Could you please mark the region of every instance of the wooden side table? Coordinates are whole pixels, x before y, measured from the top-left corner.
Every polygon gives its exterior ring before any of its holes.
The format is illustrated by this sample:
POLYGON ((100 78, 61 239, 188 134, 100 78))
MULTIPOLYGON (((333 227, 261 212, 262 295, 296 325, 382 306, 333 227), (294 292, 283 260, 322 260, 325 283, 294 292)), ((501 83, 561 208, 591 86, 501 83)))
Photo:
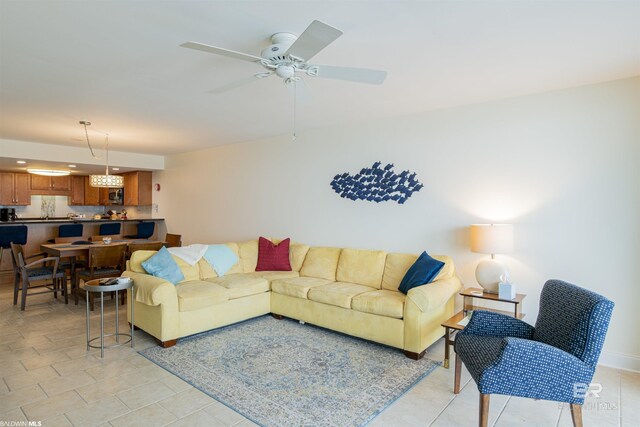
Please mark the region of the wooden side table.
POLYGON ((456 332, 464 329, 466 325, 460 325, 459 322, 463 320, 470 311, 479 309, 509 315, 521 319, 525 316, 521 311, 521 304, 527 294, 517 294, 513 300, 504 299, 500 299, 497 294, 484 293, 482 288, 465 288, 458 294, 463 296, 463 310, 459 312, 441 324, 445 329, 445 352, 443 364, 444 368, 449 368, 450 350, 450 346, 454 345, 456 332), (513 306, 513 311, 504 311, 486 307, 477 306, 472 303, 474 298, 512 304, 513 306))

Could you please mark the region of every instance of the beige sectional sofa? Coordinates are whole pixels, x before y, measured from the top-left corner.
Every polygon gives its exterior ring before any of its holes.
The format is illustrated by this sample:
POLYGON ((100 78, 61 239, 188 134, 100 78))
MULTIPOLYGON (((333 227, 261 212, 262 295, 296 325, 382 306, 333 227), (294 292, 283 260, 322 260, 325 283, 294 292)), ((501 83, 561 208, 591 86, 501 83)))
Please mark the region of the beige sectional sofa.
POLYGON ((422 357, 426 348, 443 335, 444 331, 440 324, 454 313, 454 297, 461 287, 451 258, 447 256, 433 256, 446 264, 432 283, 411 289, 406 296, 397 290, 400 282, 409 268, 417 259, 417 255, 367 250, 315 247, 293 243, 290 247, 290 259, 292 271, 255 272, 258 255, 258 240, 227 244, 238 256, 239 262, 221 278, 203 257, 194 267, 174 256, 185 278, 176 285, 146 273, 141 264, 156 252, 139 250, 133 254, 124 275, 134 278, 135 296, 128 298, 135 303, 135 325, 152 335, 165 347, 174 345, 179 338, 266 314, 271 313, 277 318, 284 316, 405 350, 406 355, 415 359, 422 357))

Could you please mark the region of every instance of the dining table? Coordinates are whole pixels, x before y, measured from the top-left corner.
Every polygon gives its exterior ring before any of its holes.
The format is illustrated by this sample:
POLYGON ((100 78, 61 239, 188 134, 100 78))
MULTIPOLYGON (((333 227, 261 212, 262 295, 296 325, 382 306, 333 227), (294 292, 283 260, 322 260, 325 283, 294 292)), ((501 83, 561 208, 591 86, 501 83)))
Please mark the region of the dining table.
POLYGON ((158 243, 159 241, 144 239, 123 239, 121 240, 113 240, 108 244, 101 241, 90 242, 88 241, 80 244, 76 243, 41 244, 40 250, 50 256, 69 259, 70 267, 70 274, 72 282, 75 280, 76 261, 77 257, 83 256, 88 256, 90 248, 98 246, 103 246, 128 245, 132 243, 158 243))

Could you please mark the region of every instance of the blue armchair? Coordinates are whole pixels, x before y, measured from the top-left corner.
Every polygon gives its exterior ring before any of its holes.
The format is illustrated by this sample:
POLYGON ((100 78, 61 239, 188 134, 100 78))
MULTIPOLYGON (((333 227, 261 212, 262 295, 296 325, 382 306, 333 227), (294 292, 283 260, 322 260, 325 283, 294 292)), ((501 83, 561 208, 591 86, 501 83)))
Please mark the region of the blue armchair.
POLYGON ((454 346, 456 354, 454 393, 459 394, 461 363, 465 364, 480 391, 480 426, 486 426, 488 421, 489 395, 499 394, 570 403, 573 426, 582 426, 582 405, 604 342, 614 303, 598 294, 560 280, 550 280, 545 283, 541 294, 539 313, 535 327, 515 318, 494 312, 479 310, 474 312, 466 328, 457 335, 454 346))

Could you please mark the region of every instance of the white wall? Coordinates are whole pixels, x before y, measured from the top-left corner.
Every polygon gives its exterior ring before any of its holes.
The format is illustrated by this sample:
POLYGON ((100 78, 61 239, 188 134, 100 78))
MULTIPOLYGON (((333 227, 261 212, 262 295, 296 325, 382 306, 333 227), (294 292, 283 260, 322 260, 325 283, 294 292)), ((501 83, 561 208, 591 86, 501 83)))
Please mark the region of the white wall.
POLYGON ((468 250, 468 225, 477 222, 509 222, 515 224, 515 252, 502 258, 508 263, 519 292, 529 294, 523 305, 529 322, 535 322, 540 289, 547 278, 560 278, 586 287, 613 299, 616 304, 602 362, 640 371, 640 338, 636 309, 640 295, 640 163, 640 78, 625 80, 385 120, 304 132, 292 143, 290 135, 168 157, 165 171, 154 173, 154 181, 162 184, 162 190, 153 194, 159 209, 154 215, 166 218, 169 232, 180 233, 186 243, 237 241, 264 236, 288 237, 314 245, 343 246, 452 255, 465 285, 474 286, 474 268, 481 256, 468 250), (340 198, 328 185, 335 174, 347 171, 354 173, 378 160, 395 163, 397 170, 414 170, 425 187, 404 204, 355 202, 340 198))

